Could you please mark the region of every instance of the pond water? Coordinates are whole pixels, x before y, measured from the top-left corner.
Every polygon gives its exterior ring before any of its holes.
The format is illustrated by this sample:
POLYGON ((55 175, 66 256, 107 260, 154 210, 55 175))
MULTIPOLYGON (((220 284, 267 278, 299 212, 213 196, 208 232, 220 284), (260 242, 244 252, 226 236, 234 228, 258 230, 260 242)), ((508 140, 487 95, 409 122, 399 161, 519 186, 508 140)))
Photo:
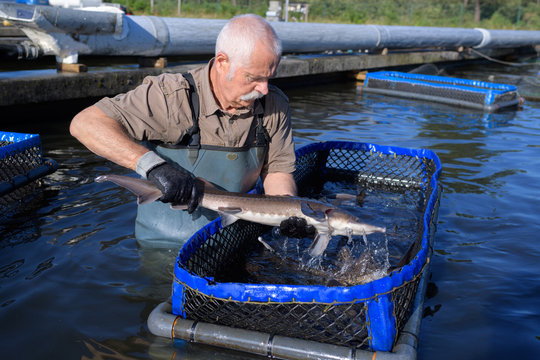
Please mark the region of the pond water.
MULTIPOLYGON (((442 183, 444 187, 420 338, 419 359, 479 359, 534 358, 540 353, 540 223, 538 219, 540 186, 540 102, 526 101, 522 109, 490 114, 429 103, 362 94, 356 84, 351 82, 304 88, 285 89, 290 99, 296 146, 327 140, 346 140, 435 150, 443 165, 442 183)), ((17 216, 11 218, 0 229, 0 318, 2 359, 42 358, 69 359, 84 358, 170 358, 174 355, 184 359, 247 359, 256 357, 179 341, 174 349, 167 340, 156 338, 145 327, 151 309, 170 296, 175 252, 142 250, 138 247, 133 234, 136 206, 133 196, 120 188, 92 182, 96 176, 109 173, 126 174, 125 170, 92 154, 68 135, 68 125, 73 114, 92 102, 86 101, 9 110, 2 115, 2 130, 41 134, 45 155, 59 162, 59 170, 46 178, 44 191, 17 216)), ((538 94, 540 64, 534 60, 526 66, 516 67, 491 63, 446 70, 449 76, 514 83, 538 94)))
MULTIPOLYGON (((375 226, 385 226, 386 233, 375 232, 368 235, 362 234, 333 235, 327 245, 322 256, 310 256, 309 250, 316 242, 309 238, 298 239, 282 236, 276 227, 259 237, 259 242, 252 245, 243 258, 237 262, 236 271, 230 271, 227 278, 215 278, 219 282, 234 282, 264 284, 347 286, 363 284, 384 277, 406 258, 407 252, 416 240, 421 238, 422 234, 418 233, 424 214, 426 203, 422 189, 403 190, 372 188, 359 185, 357 178, 346 181, 326 181, 320 189, 309 189, 309 179, 302 192, 308 190, 308 197, 331 202, 330 196, 337 194, 354 196, 354 200, 348 199, 338 204, 341 209, 357 217, 359 221, 375 226), (359 193, 363 194, 362 200, 357 201, 359 193)), ((403 169, 403 165, 393 169, 403 169)))

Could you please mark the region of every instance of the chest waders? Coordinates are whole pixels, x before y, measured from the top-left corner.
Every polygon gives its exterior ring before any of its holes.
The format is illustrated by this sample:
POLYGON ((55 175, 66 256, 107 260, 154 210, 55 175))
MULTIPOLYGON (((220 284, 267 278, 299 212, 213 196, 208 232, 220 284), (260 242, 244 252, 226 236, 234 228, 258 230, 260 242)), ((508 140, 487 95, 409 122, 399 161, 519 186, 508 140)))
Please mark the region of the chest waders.
MULTIPOLYGON (((257 116, 256 137, 255 143, 242 147, 227 147, 204 145, 200 144, 200 133, 198 124, 199 112, 199 100, 192 74, 183 74, 190 85, 190 102, 194 124, 180 144, 174 145, 147 143, 145 145, 157 153, 170 164, 180 166, 193 174, 197 177, 201 177, 228 191, 241 192, 246 192, 254 187, 259 176, 267 152, 269 137, 263 126, 264 111, 257 116)), ((186 211, 172 210, 168 204, 157 201, 152 203, 138 206, 135 230, 136 237, 143 248, 171 248, 183 245, 189 237, 204 225, 218 217, 216 212, 200 207, 191 215, 186 211)), ((264 97, 262 103, 264 110, 264 97)))

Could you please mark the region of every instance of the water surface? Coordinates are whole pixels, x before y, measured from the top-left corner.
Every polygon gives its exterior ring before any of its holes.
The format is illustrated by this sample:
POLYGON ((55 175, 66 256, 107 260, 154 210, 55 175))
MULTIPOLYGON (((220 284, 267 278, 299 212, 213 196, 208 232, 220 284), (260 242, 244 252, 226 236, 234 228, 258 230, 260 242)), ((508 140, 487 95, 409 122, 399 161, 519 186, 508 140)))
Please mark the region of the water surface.
MULTIPOLYGON (((363 94, 354 82, 285 90, 290 99, 296 146, 327 140, 347 140, 435 150, 443 164, 442 182, 444 187, 420 338, 419 359, 479 359, 536 358, 540 353, 540 246, 537 239, 540 229, 538 197, 540 193, 540 102, 528 101, 521 109, 490 114, 441 105, 363 94)), ((173 350, 168 341, 154 337, 146 329, 146 320, 151 310, 170 295, 175 251, 154 251, 139 249, 133 235, 136 206, 132 195, 111 184, 97 184, 92 181, 97 175, 128 172, 92 154, 68 135, 68 123, 75 112, 88 103, 80 102, 69 105, 55 104, 12 112, 2 118, 2 130, 41 134, 45 155, 59 162, 59 170, 46 178, 44 190, 18 215, 10 218, 0 229, 0 314, 2 359, 38 358, 74 359, 83 357, 142 358, 171 357, 173 350)), ((449 75, 484 80, 493 80, 527 86, 527 91, 537 91, 539 65, 517 67, 489 64, 447 70, 449 75)), ((175 351, 183 359, 236 359, 253 357, 204 346, 179 342, 175 351)))

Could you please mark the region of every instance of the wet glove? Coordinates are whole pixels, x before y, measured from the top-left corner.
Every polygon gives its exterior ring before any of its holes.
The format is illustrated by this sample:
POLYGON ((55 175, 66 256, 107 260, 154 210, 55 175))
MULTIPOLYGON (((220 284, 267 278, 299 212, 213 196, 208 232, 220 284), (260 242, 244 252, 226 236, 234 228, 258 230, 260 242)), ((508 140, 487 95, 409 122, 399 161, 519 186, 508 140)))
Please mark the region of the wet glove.
POLYGON ((305 219, 294 216, 287 218, 280 223, 280 233, 283 235, 288 237, 301 238, 307 237, 312 238, 315 236, 316 230, 313 225, 308 225, 305 219))
POLYGON ((188 213, 193 213, 197 207, 200 199, 200 193, 195 183, 194 178, 190 173, 182 169, 175 168, 167 163, 164 163, 155 167, 148 172, 147 175, 148 180, 158 187, 163 194, 159 199, 161 201, 165 203, 170 203, 183 205, 187 204, 188 213))
POLYGON ((194 178, 191 173, 183 169, 174 167, 169 164, 154 152, 150 151, 143 155, 137 163, 137 173, 146 178, 159 188, 163 195, 158 199, 162 202, 183 205, 187 205, 188 213, 193 213, 197 207, 199 203, 201 195, 199 190, 196 185, 194 178))

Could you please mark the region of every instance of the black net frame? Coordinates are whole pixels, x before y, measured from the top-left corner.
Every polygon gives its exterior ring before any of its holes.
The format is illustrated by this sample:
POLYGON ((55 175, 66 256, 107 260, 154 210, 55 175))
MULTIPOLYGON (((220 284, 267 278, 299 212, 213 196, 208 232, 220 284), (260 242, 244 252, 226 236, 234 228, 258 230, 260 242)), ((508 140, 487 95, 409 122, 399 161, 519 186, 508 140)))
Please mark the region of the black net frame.
POLYGON ((470 85, 464 84, 457 86, 446 81, 438 81, 434 79, 414 81, 404 81, 399 78, 393 79, 372 77, 363 86, 363 91, 399 96, 419 100, 428 100, 451 104, 466 107, 471 107, 488 111, 493 111, 505 106, 517 105, 522 101, 517 90, 497 90, 500 84, 481 83, 485 86, 475 86, 475 81, 461 80, 470 83, 470 85), (480 89, 485 91, 473 91, 476 89, 480 89))
MULTIPOLYGON (((374 294, 371 298, 359 299, 349 303, 318 303, 315 298, 312 302, 258 302, 216 298, 188 286, 181 279, 175 278, 182 286, 182 308, 187 319, 326 343, 372 350, 370 326, 382 326, 368 322, 367 302, 385 294, 374 294)), ((368 149, 359 150, 338 147, 309 152, 297 158, 295 178, 301 189, 306 182, 313 186, 314 179, 320 179, 321 183, 335 179, 359 183, 364 187, 375 187, 398 192, 409 191, 419 192, 421 199, 429 199, 432 191, 430 179, 438 168, 432 159, 399 154, 385 154, 368 149)), ((268 227, 243 221, 239 221, 211 235, 184 261, 179 260, 177 266, 212 283, 218 282, 227 269, 235 267, 235 263, 242 260, 241 254, 262 234, 267 231, 268 227)), ((425 264, 422 270, 411 279, 391 290, 392 312, 395 319, 395 331, 398 335, 411 312, 411 308, 425 264)), ((412 259, 422 247, 423 221, 419 220, 416 238, 409 254, 412 259)), ((430 217, 433 223, 437 215, 432 213, 430 217)), ((400 272, 398 268, 389 277, 400 272)), ((423 205, 425 210, 428 202, 424 200, 423 205)))
MULTIPOLYGON (((18 151, 5 151, 0 158, 0 183, 5 182, 12 182, 15 177, 20 176, 25 176, 27 173, 43 164, 41 145, 35 142, 29 146, 18 149, 18 151)), ((6 194, 0 197, 0 209, 4 210, 8 207, 12 207, 15 204, 33 193, 39 184, 39 180, 35 180, 25 185, 18 187, 6 194)), ((16 144, 16 142, 2 140, 0 143, 0 148, 7 147, 16 144)))
POLYGON ((368 88, 377 89, 381 89, 397 91, 405 93, 409 93, 410 98, 415 96, 412 94, 420 94, 444 98, 450 98, 469 103, 475 103, 481 105, 485 103, 486 94, 473 91, 467 91, 462 89, 458 89, 450 87, 437 87, 426 84, 413 83, 373 78, 369 80, 368 88))

